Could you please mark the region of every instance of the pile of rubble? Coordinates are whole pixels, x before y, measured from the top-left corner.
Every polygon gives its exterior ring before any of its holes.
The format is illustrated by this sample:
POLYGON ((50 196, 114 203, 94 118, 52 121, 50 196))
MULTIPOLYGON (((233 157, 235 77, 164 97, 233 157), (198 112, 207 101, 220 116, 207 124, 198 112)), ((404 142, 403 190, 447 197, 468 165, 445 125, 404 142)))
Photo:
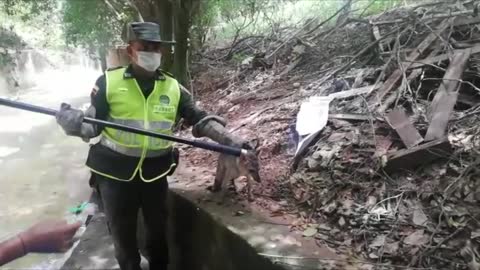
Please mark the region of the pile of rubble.
MULTIPOLYGON (((263 167, 264 187, 271 187, 262 194, 284 201, 286 196, 296 201, 292 211, 298 211, 302 219, 294 225, 309 237, 315 237, 319 243, 328 245, 340 253, 355 253, 359 260, 411 268, 450 269, 480 269, 480 208, 480 186, 477 182, 479 159, 480 128, 477 124, 480 119, 480 20, 478 1, 444 1, 400 8, 367 18, 348 17, 333 27, 325 27, 325 22, 308 21, 304 27, 274 35, 247 37, 238 41, 231 47, 207 52, 210 62, 194 65, 195 87, 201 91, 202 106, 236 123, 229 129, 246 137, 258 137, 262 143, 260 157, 263 167), (316 133, 310 143, 305 143, 293 154, 287 150, 298 138, 294 131, 295 117, 302 102, 310 96, 330 96, 328 125, 316 133), (231 60, 237 52, 250 55, 239 64, 232 64, 231 60), (281 166, 290 160, 290 174, 284 178, 281 166), (301 211, 297 210, 299 204, 306 207, 301 211)), ((199 154, 195 164, 209 162, 199 154)), ((197 151, 191 148, 189 155, 197 151)))
POLYGON ((308 206, 313 212, 303 212, 305 220, 317 224, 305 227, 307 234, 339 251, 352 249, 365 259, 407 267, 421 267, 435 269, 480 269, 480 208, 480 187, 478 177, 480 130, 477 124, 480 119, 480 16, 474 2, 442 3, 388 12, 370 20, 375 49, 385 62, 383 66, 366 65, 362 68, 350 68, 352 59, 326 73, 309 87, 318 94, 325 95, 342 92, 330 102, 329 124, 319 132, 313 143, 300 149, 292 163, 295 171, 285 184, 297 201, 308 206))

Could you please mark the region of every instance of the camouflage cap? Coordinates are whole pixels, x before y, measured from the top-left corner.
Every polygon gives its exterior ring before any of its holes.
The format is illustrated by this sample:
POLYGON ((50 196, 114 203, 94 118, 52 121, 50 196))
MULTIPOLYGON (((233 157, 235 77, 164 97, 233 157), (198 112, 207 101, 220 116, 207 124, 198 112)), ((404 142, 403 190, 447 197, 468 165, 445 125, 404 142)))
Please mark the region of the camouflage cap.
POLYGON ((166 41, 161 39, 160 28, 158 24, 151 22, 133 22, 127 24, 123 32, 122 37, 125 42, 129 42, 137 40, 141 40, 145 41, 162 43, 169 44, 175 44, 175 41, 166 41))

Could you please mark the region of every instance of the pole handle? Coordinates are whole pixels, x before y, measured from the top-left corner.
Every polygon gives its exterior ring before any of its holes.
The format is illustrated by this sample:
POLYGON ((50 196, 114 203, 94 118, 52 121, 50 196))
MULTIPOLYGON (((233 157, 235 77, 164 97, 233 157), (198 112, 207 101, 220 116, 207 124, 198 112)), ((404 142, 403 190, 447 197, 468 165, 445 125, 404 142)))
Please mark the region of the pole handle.
MULTIPOLYGON (((191 140, 169 135, 154 132, 143 129, 130 127, 131 126, 122 125, 106 121, 88 117, 84 117, 83 122, 102 126, 138 134, 158 138, 189 145, 207 150, 235 156, 240 156, 242 152, 242 149, 220 144, 207 142, 196 140, 191 140)), ((58 111, 51 109, 16 101, 0 98, 0 105, 11 107, 23 110, 40 113, 52 116, 56 115, 58 111)))

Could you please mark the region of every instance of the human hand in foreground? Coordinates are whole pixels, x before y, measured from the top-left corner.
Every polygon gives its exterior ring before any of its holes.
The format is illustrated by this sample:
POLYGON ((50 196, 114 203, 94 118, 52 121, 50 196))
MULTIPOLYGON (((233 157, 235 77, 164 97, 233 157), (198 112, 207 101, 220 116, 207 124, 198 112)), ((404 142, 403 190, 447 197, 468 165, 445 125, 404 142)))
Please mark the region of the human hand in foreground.
POLYGON ((46 220, 38 223, 18 235, 24 245, 25 250, 25 254, 31 252, 42 253, 65 252, 73 245, 73 237, 81 225, 81 222, 70 224, 63 220, 46 220))

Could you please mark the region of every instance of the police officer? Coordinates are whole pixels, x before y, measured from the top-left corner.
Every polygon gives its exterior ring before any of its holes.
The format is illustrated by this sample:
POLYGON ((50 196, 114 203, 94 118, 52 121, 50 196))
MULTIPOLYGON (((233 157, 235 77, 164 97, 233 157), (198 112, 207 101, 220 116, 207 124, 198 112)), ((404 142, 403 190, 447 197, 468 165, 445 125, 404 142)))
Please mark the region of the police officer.
POLYGON ((166 236, 166 223, 167 217, 166 198, 168 186, 166 178, 175 169, 178 157, 168 141, 89 124, 82 123, 84 115, 99 119, 170 135, 175 123, 179 118, 183 118, 186 123, 193 126, 193 136, 198 137, 208 137, 219 143, 238 147, 244 145, 244 141, 227 133, 222 118, 213 115, 209 115, 195 106, 190 95, 180 87, 172 75, 159 69, 162 53, 174 42, 161 40, 159 25, 149 22, 135 22, 127 25, 123 35, 128 44, 127 51, 131 64, 126 67, 120 67, 107 70, 97 81, 91 93, 91 107, 85 112, 71 108, 69 104, 62 104, 57 117, 57 122, 68 135, 80 137, 85 140, 101 135, 99 142, 91 146, 86 164, 91 169, 93 178, 102 200, 109 227, 114 243, 116 258, 122 270, 139 269, 140 258, 137 245, 136 232, 137 214, 140 208, 143 212, 146 234, 146 255, 151 269, 166 269, 168 262, 168 250, 166 236))

